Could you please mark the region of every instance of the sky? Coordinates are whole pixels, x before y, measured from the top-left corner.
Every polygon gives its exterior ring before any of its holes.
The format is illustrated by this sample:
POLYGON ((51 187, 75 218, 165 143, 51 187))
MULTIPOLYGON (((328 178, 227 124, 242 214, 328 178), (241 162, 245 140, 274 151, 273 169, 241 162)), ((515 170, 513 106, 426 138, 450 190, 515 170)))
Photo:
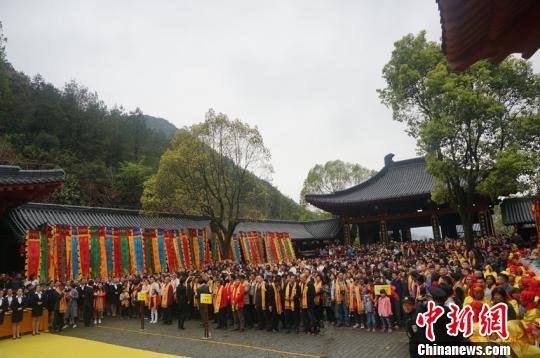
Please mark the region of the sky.
MULTIPOLYGON (((403 124, 393 121, 391 111, 380 103, 376 90, 385 86, 380 72, 390 57, 394 42, 407 34, 426 30, 428 39, 438 41, 441 35, 440 18, 435 0, 321 1, 314 0, 260 1, 253 0, 189 1, 52 1, 0 0, 0 16, 7 39, 7 57, 15 68, 31 76, 39 74, 58 87, 73 79, 96 92, 108 106, 121 105, 128 110, 140 107, 146 114, 164 118, 181 128, 202 121, 209 108, 258 127, 272 155, 272 183, 285 194, 297 201, 305 176, 314 165, 337 159, 357 163, 376 170, 382 168, 384 155, 395 153, 394 161, 416 156, 415 139, 406 135, 403 124)), ((537 52, 532 59, 535 71, 540 71, 540 56, 537 52)))

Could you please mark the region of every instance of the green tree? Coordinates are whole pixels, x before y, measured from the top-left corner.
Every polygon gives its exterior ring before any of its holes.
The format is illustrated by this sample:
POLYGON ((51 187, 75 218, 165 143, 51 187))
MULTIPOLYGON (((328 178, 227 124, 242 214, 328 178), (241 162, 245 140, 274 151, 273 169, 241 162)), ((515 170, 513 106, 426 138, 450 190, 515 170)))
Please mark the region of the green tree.
POLYGON ((252 208, 249 199, 256 193, 257 183, 253 178, 255 173, 264 176, 271 174, 270 155, 257 128, 237 120, 231 120, 224 114, 208 110, 204 122, 194 125, 187 129, 178 131, 172 141, 170 149, 166 150, 161 159, 157 174, 146 182, 141 204, 145 211, 176 211, 192 214, 202 214, 209 217, 224 244, 226 258, 229 254, 230 242, 234 228, 239 218, 248 214, 252 208))
POLYGON ((307 206, 305 199, 305 195, 310 194, 324 194, 333 193, 361 183, 376 174, 376 171, 366 168, 359 164, 349 163, 338 160, 329 161, 322 165, 317 164, 309 170, 307 177, 304 181, 303 187, 300 194, 300 201, 302 205, 307 206))
POLYGON ((149 166, 145 165, 143 161, 135 162, 123 161, 125 162, 121 162, 115 176, 115 181, 114 185, 120 194, 119 200, 126 206, 135 207, 139 207, 141 196, 143 192, 143 184, 153 173, 153 169, 149 166))
POLYGON ((510 57, 498 66, 482 60, 463 72, 453 72, 448 65, 438 43, 426 41, 425 31, 416 36, 410 34, 396 42, 390 61, 382 68, 387 87, 378 91, 381 101, 392 110, 394 119, 407 125, 407 133, 416 138, 419 151, 427 157, 427 170, 436 178, 436 187, 431 197, 438 202, 448 202, 459 214, 463 225, 468 248, 472 248, 474 244, 472 225, 475 199, 481 196, 493 198, 526 189, 526 182, 521 179, 534 171, 534 159, 528 151, 523 135, 533 129, 530 122, 538 120, 540 77, 534 74, 530 62, 510 57))

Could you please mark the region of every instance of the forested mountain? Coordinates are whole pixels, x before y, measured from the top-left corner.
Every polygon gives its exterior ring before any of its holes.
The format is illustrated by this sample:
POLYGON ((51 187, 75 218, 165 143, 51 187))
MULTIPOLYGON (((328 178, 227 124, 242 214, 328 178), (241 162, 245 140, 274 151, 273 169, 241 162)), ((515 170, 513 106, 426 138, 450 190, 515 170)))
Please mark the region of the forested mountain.
POLYGON ((150 116, 148 115, 144 115, 145 123, 147 127, 163 133, 167 135, 167 137, 172 137, 178 129, 172 123, 165 119, 157 117, 150 116))
MULTIPOLYGON (((108 107, 94 92, 74 81, 65 84, 63 88, 57 88, 39 75, 32 78, 14 68, 6 58, 5 43, 0 22, 0 164, 18 165, 29 169, 52 168, 63 168, 66 172, 66 184, 64 189, 55 193, 48 201, 59 203, 82 205, 139 208, 144 182, 156 173, 159 161, 177 128, 165 119, 145 115, 140 109, 129 112, 121 107, 108 107)), ((303 208, 265 181, 256 178, 264 188, 262 201, 254 200, 255 211, 260 218, 298 219, 310 215, 303 208)))

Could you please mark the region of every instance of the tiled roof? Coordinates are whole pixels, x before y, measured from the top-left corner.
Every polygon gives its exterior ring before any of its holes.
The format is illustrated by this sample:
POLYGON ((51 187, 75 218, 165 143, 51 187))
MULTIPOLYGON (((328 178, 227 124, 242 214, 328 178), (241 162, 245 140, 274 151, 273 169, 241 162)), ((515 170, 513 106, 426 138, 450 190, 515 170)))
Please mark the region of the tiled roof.
POLYGON ((499 63, 512 53, 519 52, 525 58, 529 58, 540 48, 540 2, 536 0, 501 1, 497 0, 437 0, 440 14, 442 31, 442 48, 452 68, 458 70, 466 68, 477 61, 488 58, 495 63, 499 63))
POLYGON ((504 225, 525 224, 534 223, 534 218, 531 206, 532 202, 532 198, 507 198, 503 200, 501 206, 502 220, 504 225))
POLYGON ((17 166, 10 166, 0 165, 0 185, 32 184, 41 184, 59 182, 64 182, 65 178, 65 174, 63 170, 59 169, 45 170, 23 170, 17 166))
POLYGON ((341 226, 338 219, 328 219, 330 220, 307 221, 303 222, 285 221, 272 220, 270 221, 247 221, 249 220, 240 221, 235 228, 234 233, 235 235, 242 231, 245 232, 255 231, 262 232, 287 232, 292 240, 307 239, 332 239, 337 236, 341 228, 341 226))
POLYGON ((407 197, 423 195, 429 195, 433 189, 434 181, 433 177, 426 172, 426 166, 425 159, 422 157, 399 161, 392 161, 393 155, 390 154, 385 157, 385 165, 377 174, 366 181, 347 189, 330 194, 316 194, 306 195, 305 200, 314 205, 346 205, 380 201, 384 200, 405 198, 407 197))
POLYGON ((6 215, 9 221, 9 225, 15 230, 18 235, 24 235, 26 229, 34 229, 46 224, 52 225, 59 224, 64 224, 72 226, 99 226, 122 227, 137 227, 153 229, 161 228, 166 229, 193 228, 192 229, 209 227, 210 222, 207 218, 170 213, 160 213, 156 216, 148 216, 140 214, 138 210, 91 207, 37 203, 29 203, 10 210, 6 215))

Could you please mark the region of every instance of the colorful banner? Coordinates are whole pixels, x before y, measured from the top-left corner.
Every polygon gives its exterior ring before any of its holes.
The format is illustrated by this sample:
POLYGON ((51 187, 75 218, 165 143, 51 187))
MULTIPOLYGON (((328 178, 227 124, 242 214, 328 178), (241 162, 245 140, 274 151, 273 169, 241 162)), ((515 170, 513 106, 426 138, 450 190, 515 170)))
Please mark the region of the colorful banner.
POLYGON ((41 246, 41 232, 34 230, 29 230, 26 235, 26 269, 27 277, 32 277, 30 276, 38 277, 41 272, 40 269, 41 246))
MULTIPOLYGON (((223 260, 222 243, 217 235, 207 236, 207 231, 203 229, 189 229, 173 230, 130 228, 122 228, 55 225, 45 227, 41 230, 28 230, 26 242, 26 274, 33 274, 41 281, 78 279, 96 277, 120 277, 131 274, 151 273, 195 269, 200 269, 210 262, 223 260)), ((258 265, 265 263, 289 262, 295 259, 294 249, 288 233, 264 232, 241 232, 230 240, 231 258, 237 262, 245 261, 258 265)))

